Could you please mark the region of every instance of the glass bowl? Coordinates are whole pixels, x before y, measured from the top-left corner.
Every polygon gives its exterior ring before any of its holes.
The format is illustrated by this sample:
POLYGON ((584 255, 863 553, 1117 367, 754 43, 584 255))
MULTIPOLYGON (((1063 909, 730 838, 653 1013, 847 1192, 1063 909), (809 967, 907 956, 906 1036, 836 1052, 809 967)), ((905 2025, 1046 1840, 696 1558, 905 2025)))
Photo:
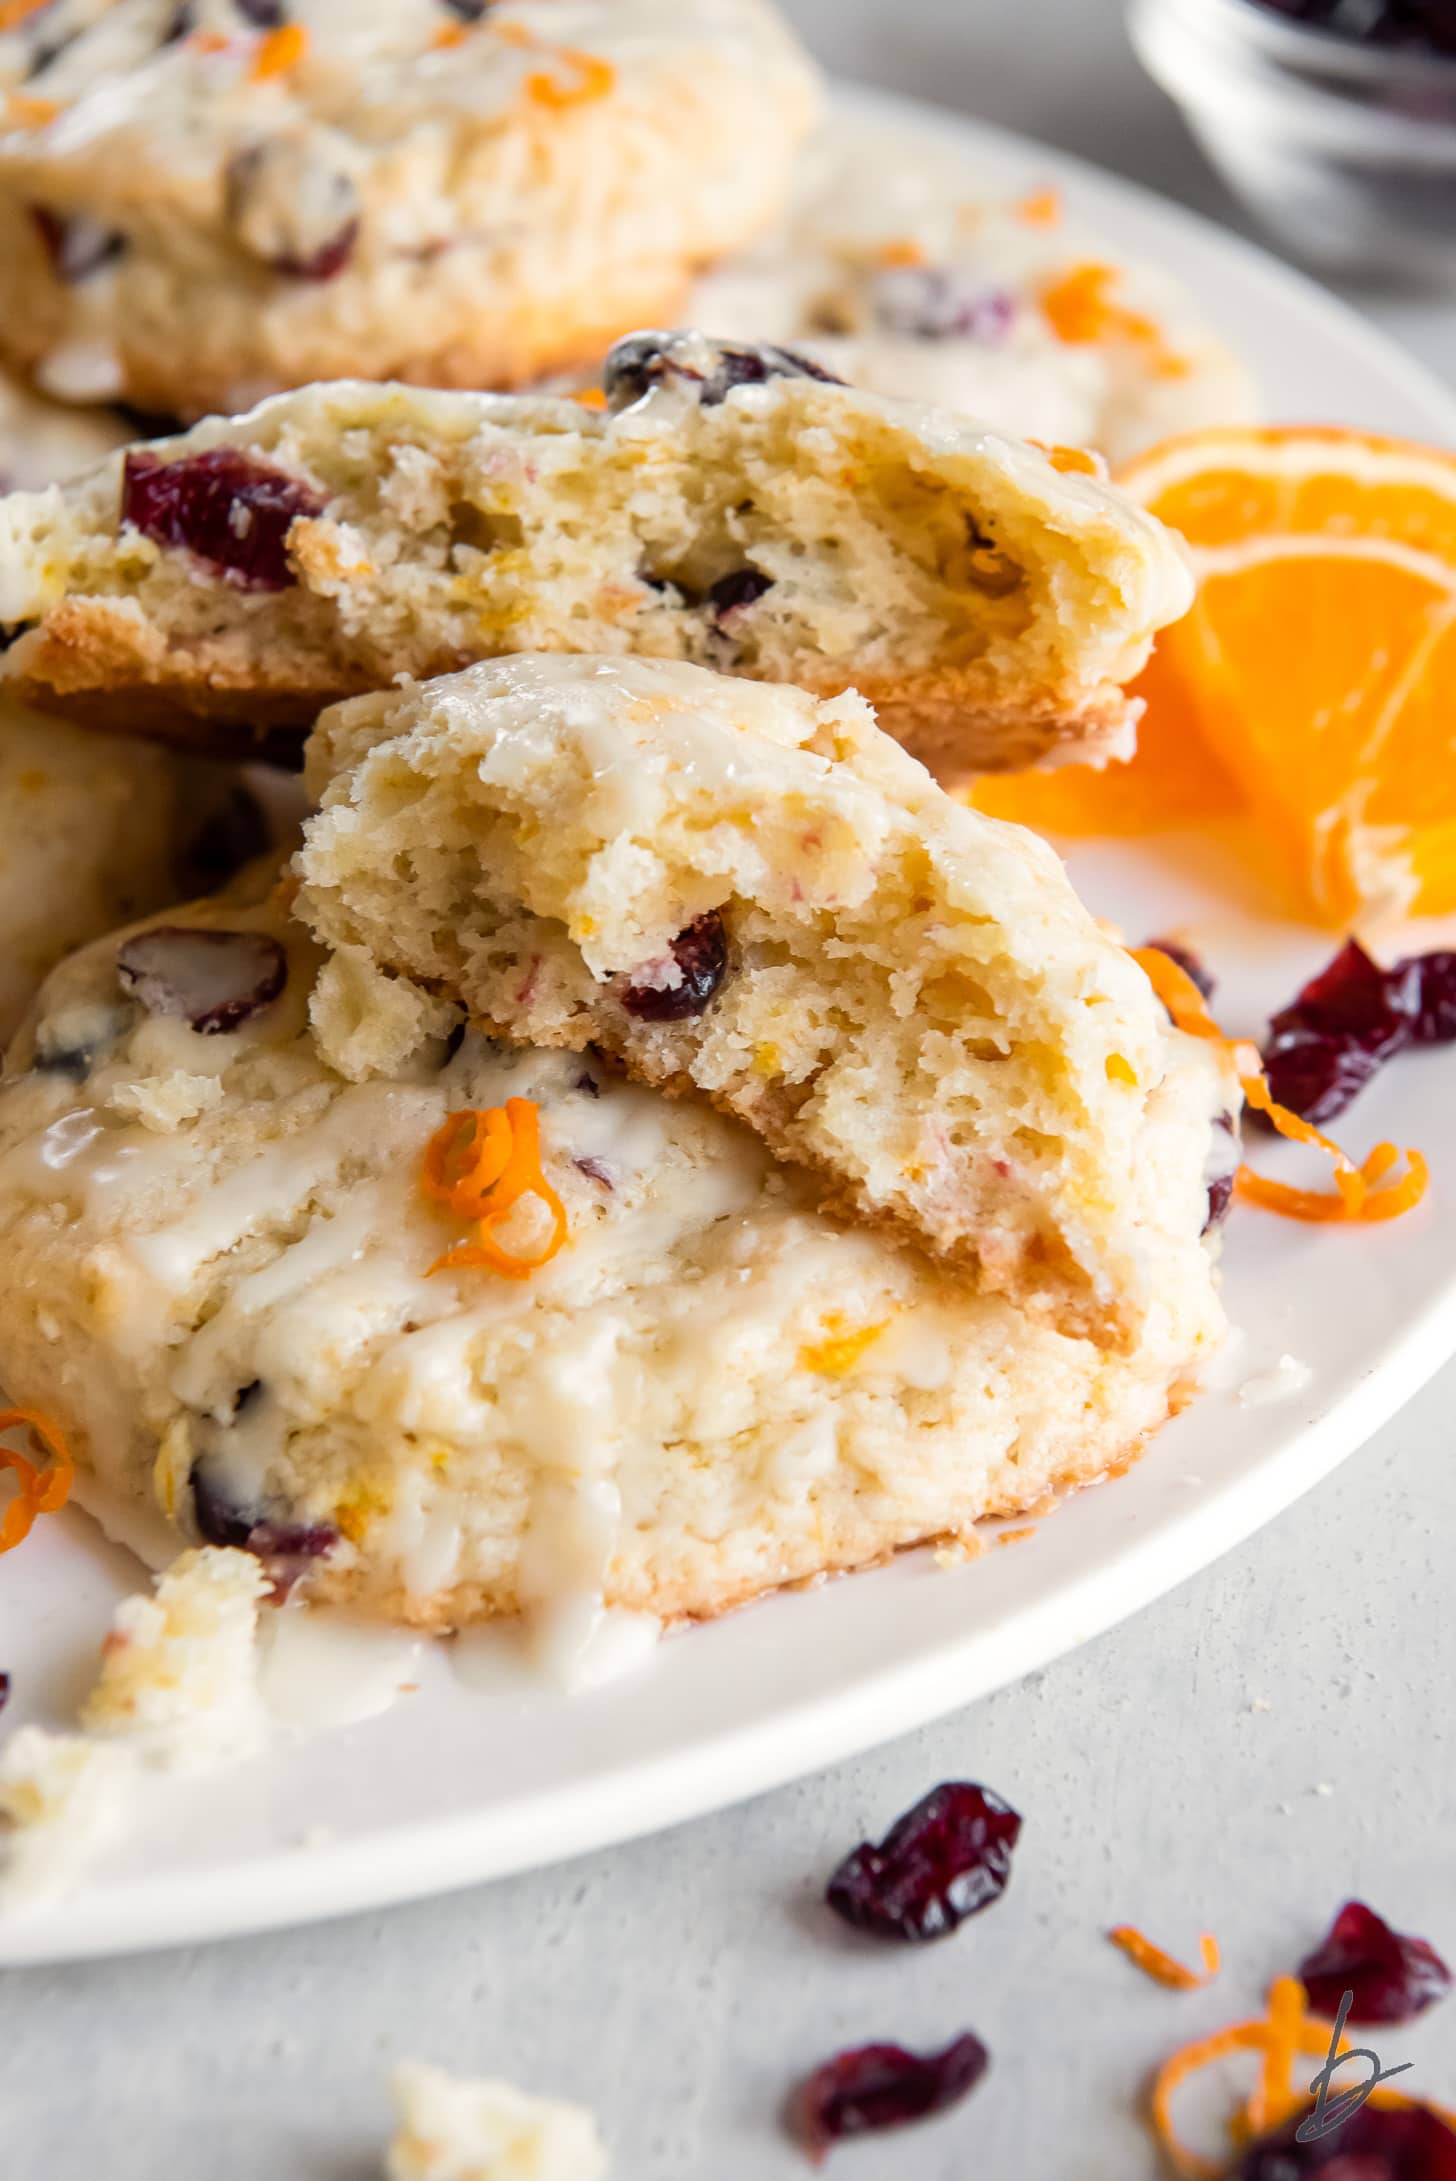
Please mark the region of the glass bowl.
POLYGON ((1326 268, 1405 276, 1424 283, 1456 288, 1456 58, 1370 45, 1317 30, 1249 0, 1131 0, 1128 30, 1148 74, 1176 101, 1209 158, 1256 215, 1295 252, 1326 268))

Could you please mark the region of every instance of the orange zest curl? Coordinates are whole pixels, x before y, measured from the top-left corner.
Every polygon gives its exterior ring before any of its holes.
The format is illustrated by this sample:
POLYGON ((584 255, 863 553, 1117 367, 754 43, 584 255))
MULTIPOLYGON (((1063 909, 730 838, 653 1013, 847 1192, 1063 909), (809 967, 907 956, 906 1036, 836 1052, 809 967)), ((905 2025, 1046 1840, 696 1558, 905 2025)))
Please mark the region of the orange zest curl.
POLYGON ((1046 187, 1024 196, 1015 206, 1016 216, 1025 223, 1040 226, 1051 226, 1059 223, 1063 214, 1063 203, 1060 191, 1053 187, 1046 187))
POLYGON ((267 33, 258 46, 250 72, 251 81, 263 81, 284 74, 299 64, 307 54, 309 40, 306 28, 298 22, 288 22, 267 33))
POLYGON ((1335 1193, 1298 1188, 1257 1173, 1243 1164, 1235 1176, 1235 1194, 1238 1199, 1304 1222, 1379 1222, 1401 1216, 1421 1202, 1429 1184, 1428 1164, 1418 1150, 1405 1150, 1406 1172, 1393 1182, 1385 1179, 1402 1154, 1394 1144, 1380 1143, 1358 1167, 1335 1141, 1272 1098, 1257 1049, 1249 1041, 1228 1039, 1209 1011, 1195 983, 1180 966, 1155 947, 1130 950, 1179 1030, 1221 1044, 1230 1053, 1247 1103, 1265 1116, 1284 1139, 1318 1148, 1333 1162, 1335 1193))
POLYGON ((1121 339, 1143 350, 1150 367, 1160 376, 1185 376, 1189 368, 1185 360, 1169 349, 1157 321, 1114 300, 1111 292, 1121 277, 1116 267, 1091 261, 1075 265, 1051 281, 1040 293, 1041 309, 1057 338, 1068 345, 1085 345, 1109 339, 1121 339))
MULTIPOLYGON (((1310 2096, 1294 2088, 1294 2070, 1301 2056, 1326 2064, 1331 2056, 1331 2025, 1308 2014, 1305 1990, 1296 1978, 1282 1976, 1270 1986, 1266 2016, 1226 2027, 1179 2050, 1156 2072, 1150 2099, 1150 2122, 1169 2171, 1183 2181, 1215 2181, 1228 2170, 1226 2161, 1211 2159, 1182 2143, 1172 2119, 1172 2098, 1181 2085, 1204 2068, 1242 2051, 1260 2055, 1259 2076, 1251 2093, 1229 2121, 1229 2134, 1238 2150, 1278 2128, 1311 2104, 1310 2096)), ((1417 2102, 1389 2089, 1377 2088, 1370 2093, 1371 2104, 1407 2108, 1417 2102)), ((1426 2099, 1419 2102, 1449 2126, 1454 2116, 1426 2099)), ((1333 2052, 1345 2056, 1351 2049, 1348 2039, 1341 2037, 1333 2052)))
POLYGON ((1192 1970, 1156 1946, 1134 1927, 1126 1925, 1112 1928, 1107 1936, 1144 1974, 1170 1989, 1189 1990, 1201 1988, 1217 1975, 1221 1966, 1220 1952, 1216 1939, 1208 1932, 1201 1935, 1199 1945, 1203 1968, 1201 1972, 1192 1970))
POLYGON ((525 1280, 557 1254, 567 1239, 567 1217, 559 1196, 546 1180, 541 1165, 538 1108, 533 1101, 512 1097, 503 1108, 463 1109, 450 1114, 426 1147, 419 1182, 426 1197, 478 1225, 478 1236, 447 1251, 429 1270, 481 1267, 507 1278, 525 1280), (551 1230, 542 1249, 532 1257, 520 1256, 502 1246, 492 1231, 522 1199, 536 1198, 551 1213, 551 1230))
POLYGON ((576 71, 574 78, 563 79, 546 71, 533 71, 526 79, 527 96, 536 103, 559 110, 590 102, 610 94, 616 83, 616 72, 612 64, 599 57, 563 46, 554 57, 576 71))
POLYGON ((0 1554, 12 1549, 26 1539, 38 1515, 58 1511, 68 1498, 75 1475, 71 1454, 58 1427, 40 1411, 22 1408, 0 1410, 0 1433, 26 1426, 50 1457, 44 1467, 11 1448, 0 1446, 0 1471, 14 1471, 20 1488, 0 1519, 0 1554))

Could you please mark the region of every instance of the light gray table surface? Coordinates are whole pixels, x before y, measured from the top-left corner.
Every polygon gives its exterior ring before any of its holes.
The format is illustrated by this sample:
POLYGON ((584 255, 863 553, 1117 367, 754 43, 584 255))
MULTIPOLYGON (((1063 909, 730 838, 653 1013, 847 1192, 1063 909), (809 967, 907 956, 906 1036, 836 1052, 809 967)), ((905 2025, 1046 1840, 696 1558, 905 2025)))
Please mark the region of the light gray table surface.
MULTIPOLYGON (((991 2075, 957 2117, 841 2154, 844 2181, 1148 2181, 1155 2169, 1136 2109, 1148 2069, 1177 2042, 1249 2010, 1352 1892, 1456 1954, 1456 1789, 1451 1692, 1456 1648, 1454 1367, 1317 1492, 1224 1562, 1081 1652, 947 1721, 821 1776, 677 1831, 533 1876, 343 1923, 116 1963, 0 1973, 0 2176, 5 2181, 371 2181, 389 2128, 384 2079, 392 2060, 411 2054, 585 2100, 600 2113, 618 2181, 784 2181, 808 2170, 781 2132, 781 2101, 793 2077, 839 2044, 877 2037, 928 2043, 974 2027, 994 2054, 991 2075), (1007 1898, 952 1942, 906 1955, 849 1942, 817 1904, 822 1878, 844 1850, 946 1776, 982 1778, 1013 1800, 1027 1821, 1007 1898), (1205 1926, 1221 1937, 1226 1970, 1213 1991, 1173 1997, 1135 1975, 1101 1934, 1122 1918, 1185 1950, 1205 1926)), ((991 117, 1129 173, 1238 226, 1243 224, 1127 51, 1113 0, 794 0, 790 10, 830 67, 991 117)), ((1427 2092, 1456 2102, 1456 2001, 1414 2028, 1378 2038, 1385 2064, 1411 2059, 1427 2092)), ((1351 297, 1436 367, 1456 377, 1456 310, 1370 295, 1351 297)))

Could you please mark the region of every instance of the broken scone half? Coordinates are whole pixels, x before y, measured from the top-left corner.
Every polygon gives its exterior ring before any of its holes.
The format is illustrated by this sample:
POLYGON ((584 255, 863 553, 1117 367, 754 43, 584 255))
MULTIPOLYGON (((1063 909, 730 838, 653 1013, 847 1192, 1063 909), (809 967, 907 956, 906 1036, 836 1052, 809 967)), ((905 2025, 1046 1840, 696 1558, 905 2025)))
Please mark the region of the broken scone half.
POLYGON ((604 1050, 645 1083, 700 1093, 753 1128, 777 1157, 816 1174, 823 1202, 897 1231, 1048 1322, 1115 1347, 1136 1341, 1152 1300, 1172 1282, 1203 1278, 1209 1156, 1233 1141, 1220 1122, 1238 1096, 1222 1060, 1172 1028, 1141 969, 1099 931, 1045 843, 957 804, 886 734, 858 695, 824 700, 663 662, 528 657, 352 701, 324 715, 310 749, 311 782, 323 797, 299 856, 300 912, 322 939, 464 1005, 475 1024, 524 1045, 604 1050))
POLYGON ((788 352, 711 343, 699 336, 637 335, 611 353, 601 409, 568 399, 478 395, 343 382, 317 385, 113 457, 73 484, 0 502, 0 621, 14 634, 5 669, 43 703, 128 730, 286 758, 323 704, 409 674, 428 678, 484 658, 527 651, 652 655, 834 695, 853 684, 880 705, 883 723, 947 781, 1050 757, 1127 755, 1138 707, 1126 692, 1158 628, 1186 611, 1192 584, 1174 536, 1096 475, 1057 467, 1062 458, 948 415, 857 392, 788 352))

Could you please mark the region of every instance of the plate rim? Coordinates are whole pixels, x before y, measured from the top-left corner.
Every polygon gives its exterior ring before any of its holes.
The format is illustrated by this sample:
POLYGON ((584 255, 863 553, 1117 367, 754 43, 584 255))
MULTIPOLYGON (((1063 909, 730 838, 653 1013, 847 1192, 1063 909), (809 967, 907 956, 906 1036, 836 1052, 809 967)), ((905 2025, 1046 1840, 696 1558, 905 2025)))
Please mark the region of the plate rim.
MULTIPOLYGON (((1140 1530, 1134 1522, 1117 1546, 988 1627, 951 1639, 750 1720, 721 1725, 691 1746, 600 1766, 585 1792, 581 1778, 529 1790, 491 1806, 417 1818, 304 1855, 281 1841, 235 1864, 89 1886, 38 1911, 0 1920, 0 1967, 126 1955, 310 1923, 437 1895, 618 1845, 774 1789, 964 1707, 1101 1635, 1246 1541, 1332 1472, 1402 1408, 1456 1350, 1455 1265, 1358 1380, 1242 1475, 1140 1530)), ((1260 246, 1141 183, 990 121, 905 94, 838 80, 831 82, 832 110, 879 124, 930 128, 969 154, 1050 166, 1090 197, 1133 207, 1172 238, 1191 228, 1246 289, 1278 293, 1408 396, 1456 442, 1456 393, 1356 310, 1260 246)))

